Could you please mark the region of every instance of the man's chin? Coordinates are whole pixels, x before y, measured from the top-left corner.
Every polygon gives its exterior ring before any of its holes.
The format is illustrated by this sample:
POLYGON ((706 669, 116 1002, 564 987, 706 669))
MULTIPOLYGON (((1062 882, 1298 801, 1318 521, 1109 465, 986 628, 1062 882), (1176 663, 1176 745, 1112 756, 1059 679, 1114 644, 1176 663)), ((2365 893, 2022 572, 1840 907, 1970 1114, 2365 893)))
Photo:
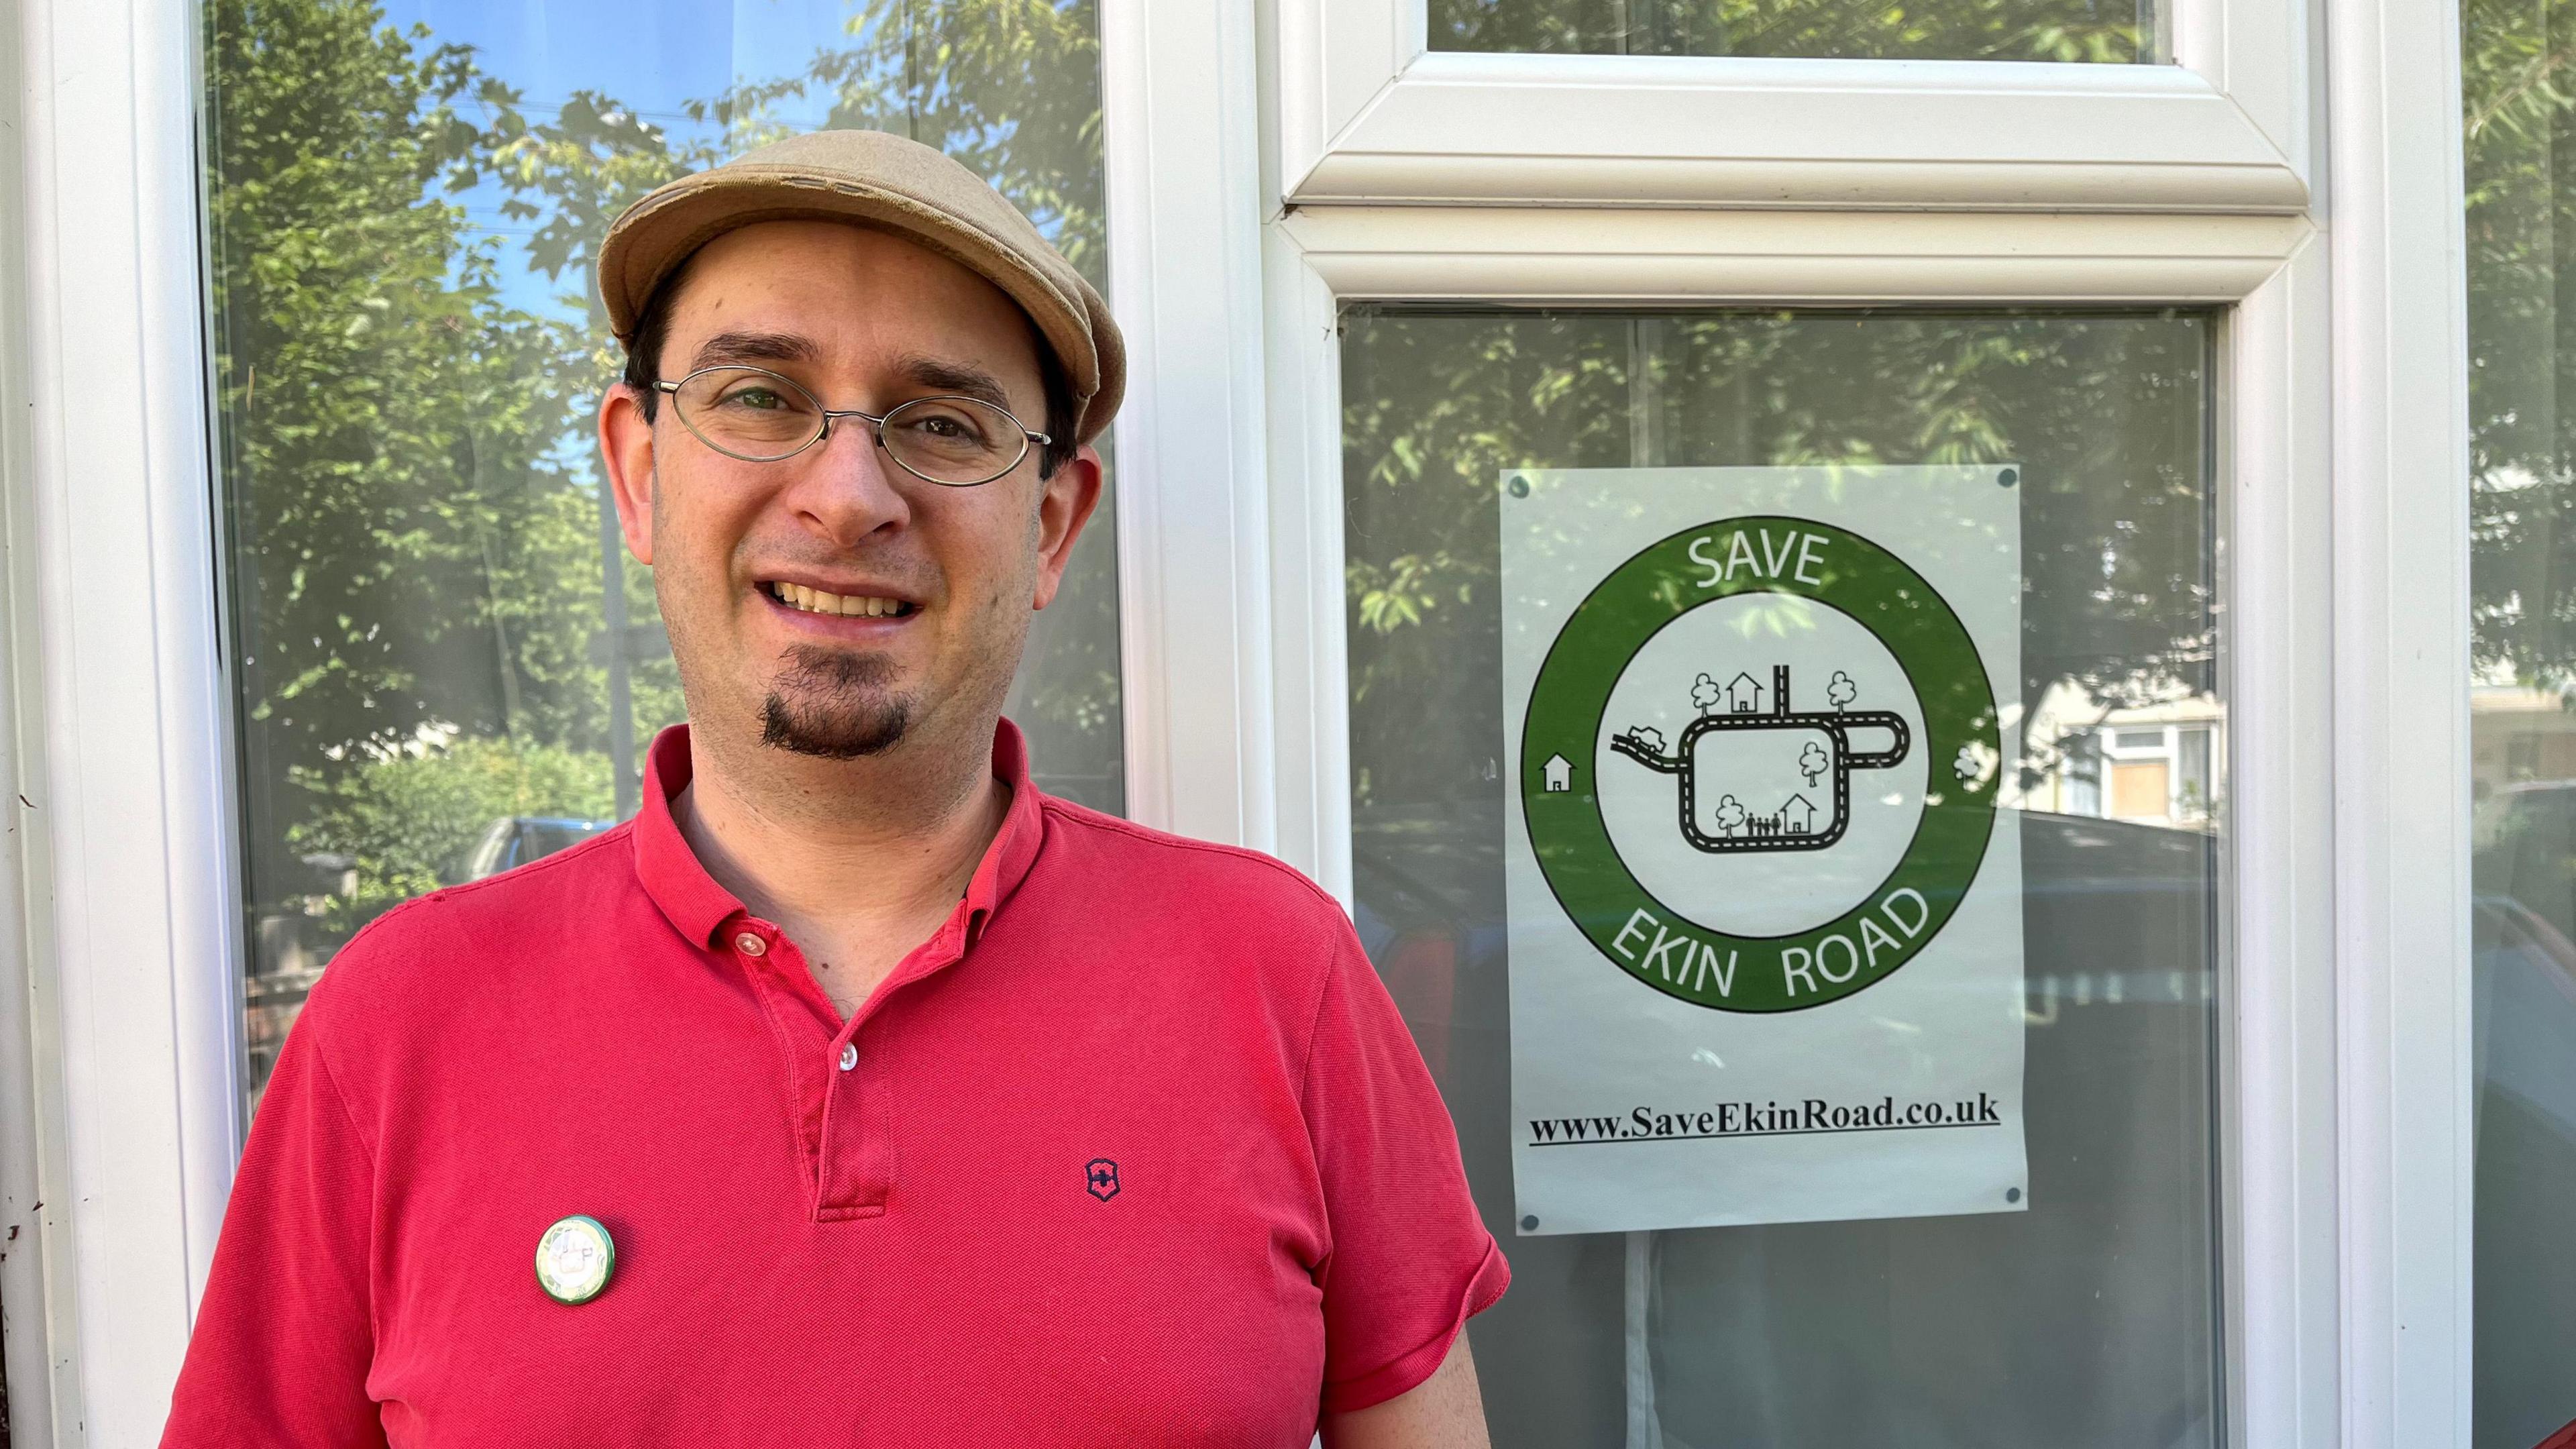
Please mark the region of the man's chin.
POLYGON ((911 721, 910 700, 887 689, 895 668, 881 656, 805 646, 789 650, 784 661, 788 666, 762 704, 762 744, 815 758, 847 760, 882 754, 901 741, 911 721))
POLYGON ((764 702, 762 712, 762 744, 788 752, 821 759, 846 760, 876 756, 893 748, 902 740, 910 723, 910 711, 905 701, 845 702, 794 701, 774 692, 764 702))

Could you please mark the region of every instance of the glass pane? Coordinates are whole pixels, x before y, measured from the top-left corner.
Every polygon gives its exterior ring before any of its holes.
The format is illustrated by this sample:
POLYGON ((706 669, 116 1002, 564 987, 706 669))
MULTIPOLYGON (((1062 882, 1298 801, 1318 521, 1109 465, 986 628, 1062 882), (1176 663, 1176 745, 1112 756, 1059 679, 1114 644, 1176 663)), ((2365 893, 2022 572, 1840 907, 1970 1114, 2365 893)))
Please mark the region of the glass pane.
POLYGON ((2473 925, 2475 1140, 2473 1442, 2483 1449, 2530 1449, 2576 1418, 2576 1234, 2568 1229, 2576 1192, 2576 811, 2576 535, 2567 525, 2576 497, 2576 247, 2563 244, 2576 217, 2576 8, 2550 0, 2512 4, 2470 0, 2462 7, 2471 410, 2473 925))
POLYGON ((1919 7, 1821 0, 1429 0, 1431 49, 1476 52, 2136 63, 2166 60, 2155 0, 1937 0, 1919 7))
MULTIPOLYGON (((626 558, 606 512, 590 439, 594 399, 620 362, 589 283, 591 252, 610 219, 654 184, 788 133, 825 126, 890 129, 942 146, 1008 192, 1097 284, 1104 276, 1097 28, 1092 0, 291 0, 211 0, 207 8, 213 341, 241 746, 249 933, 248 1092, 253 1105, 289 1023, 338 944, 401 899, 559 850, 633 812, 641 745, 682 710, 647 571, 626 558)), ((1039 618, 1008 711, 1028 732, 1037 777, 1047 789, 1113 812, 1123 808, 1113 516, 1105 503, 1075 553, 1063 597, 1039 618)))
MULTIPOLYGON (((2208 459, 2211 322, 2201 315, 1603 314, 1361 308, 1346 315, 1344 373, 1355 896, 1363 937, 1448 1096, 1477 1198, 1516 1268, 1513 1291, 1471 1327, 1497 1444, 1506 1448, 1896 1444, 1991 1449, 2222 1444, 2213 1082, 2222 890, 2215 820, 2173 808, 2169 759, 2151 787, 2101 783, 2106 727, 2218 726, 2215 499, 2208 459), (2021 757, 2009 763, 2022 863, 2027 1212, 1536 1237, 1516 1232, 1505 870, 1504 661, 1498 483, 1505 469, 2005 461, 2021 470, 2021 757), (2136 789, 2138 821, 2102 818, 2136 789)), ((2197 767, 2223 790, 2224 750, 2197 767)))

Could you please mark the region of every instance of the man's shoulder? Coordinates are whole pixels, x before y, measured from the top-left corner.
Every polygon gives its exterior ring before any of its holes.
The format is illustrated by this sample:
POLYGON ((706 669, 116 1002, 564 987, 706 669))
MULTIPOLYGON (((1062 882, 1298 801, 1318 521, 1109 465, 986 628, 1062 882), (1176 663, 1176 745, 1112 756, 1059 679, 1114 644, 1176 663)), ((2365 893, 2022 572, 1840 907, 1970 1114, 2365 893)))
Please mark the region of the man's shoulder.
POLYGON ((1283 861, 1256 850, 1186 837, 1148 827, 1050 796, 1045 803, 1049 824, 1048 854, 1062 854, 1073 871, 1072 884, 1104 905, 1143 901, 1184 909, 1191 915, 1221 916, 1239 925, 1262 922, 1279 927, 1334 935, 1349 928, 1339 903, 1308 877, 1283 861))
POLYGON ((622 825, 572 847, 488 878, 444 887, 402 903, 372 920, 333 955, 314 994, 316 1005, 335 997, 361 1012, 385 1011, 407 1000, 433 1006, 482 965, 507 965, 499 959, 549 951, 556 936, 597 930, 599 909, 620 883, 633 881, 628 826, 622 825))

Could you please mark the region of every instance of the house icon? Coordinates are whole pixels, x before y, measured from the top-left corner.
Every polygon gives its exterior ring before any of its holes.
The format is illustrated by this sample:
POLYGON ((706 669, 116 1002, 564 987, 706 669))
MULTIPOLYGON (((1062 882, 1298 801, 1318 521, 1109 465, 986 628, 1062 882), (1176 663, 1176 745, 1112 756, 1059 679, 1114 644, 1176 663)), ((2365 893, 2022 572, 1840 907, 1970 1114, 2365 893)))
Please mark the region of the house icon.
POLYGON ((1543 764, 1544 788, 1546 792, 1565 792, 1570 790, 1572 767, 1562 754, 1554 754, 1543 764))
POLYGON ((1785 833, 1792 835, 1807 835, 1813 833, 1816 808, 1801 794, 1791 796, 1777 816, 1783 823, 1785 833))
POLYGON ((1748 673, 1740 672, 1726 687, 1725 695, 1730 712, 1740 714, 1759 713, 1763 688, 1748 673))

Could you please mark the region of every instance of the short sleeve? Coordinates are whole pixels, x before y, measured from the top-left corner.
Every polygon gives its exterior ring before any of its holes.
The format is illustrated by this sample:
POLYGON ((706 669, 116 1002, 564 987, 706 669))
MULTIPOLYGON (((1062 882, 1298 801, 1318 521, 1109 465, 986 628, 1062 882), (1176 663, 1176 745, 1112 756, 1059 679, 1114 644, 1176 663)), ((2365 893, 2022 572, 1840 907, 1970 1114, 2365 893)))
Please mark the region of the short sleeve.
POLYGON ((1467 1318, 1496 1302, 1508 1285, 1508 1267, 1470 1197, 1451 1117, 1391 999, 1344 921, 1320 998, 1300 1096, 1321 1179, 1331 1243, 1320 1273, 1326 1334, 1323 1409, 1345 1413, 1394 1398, 1425 1381, 1442 1364, 1467 1318))
POLYGON ((386 1440, 366 1383, 373 1355, 369 1261, 373 1160, 323 1060, 322 1021, 310 1008, 291 1031, 264 1092, 234 1186, 162 1440, 165 1449, 248 1449, 383 1446, 386 1440))

